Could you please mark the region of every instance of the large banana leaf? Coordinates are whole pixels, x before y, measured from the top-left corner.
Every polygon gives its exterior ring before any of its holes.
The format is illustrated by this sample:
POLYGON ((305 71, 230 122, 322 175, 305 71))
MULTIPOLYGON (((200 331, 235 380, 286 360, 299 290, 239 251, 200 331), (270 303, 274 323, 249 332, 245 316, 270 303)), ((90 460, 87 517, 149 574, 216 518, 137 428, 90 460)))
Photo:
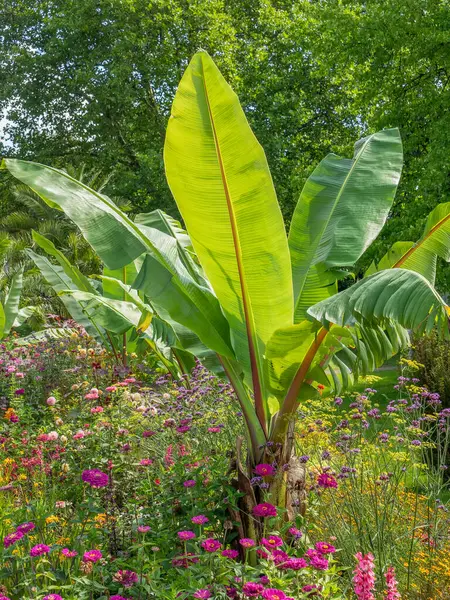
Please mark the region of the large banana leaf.
POLYGON ((366 277, 382 270, 393 268, 402 257, 414 246, 414 242, 404 241, 395 242, 385 255, 381 259, 378 263, 372 262, 364 275, 366 277))
POLYGON ((2 304, 0 301, 0 339, 2 339, 4 335, 5 324, 6 322, 6 317, 4 309, 2 304))
POLYGON ((448 316, 445 303, 426 278, 416 272, 395 268, 379 272, 364 279, 333 297, 320 302, 308 310, 308 314, 328 327, 331 322, 340 325, 352 324, 356 321, 364 325, 382 325, 393 321, 405 328, 413 329, 419 333, 429 332, 435 325, 442 335, 448 336, 448 316))
POLYGON ((347 159, 331 154, 321 161, 305 184, 292 218, 289 235, 289 245, 292 264, 295 310, 295 323, 306 317, 307 308, 323 299, 334 295, 337 291, 336 281, 344 274, 337 268, 352 266, 376 237, 384 224, 392 204, 401 173, 403 160, 401 139, 398 129, 388 129, 361 139, 356 145, 353 159, 347 159))
POLYGON ((3 336, 9 333, 19 312, 20 297, 23 283, 23 266, 14 276, 12 279, 11 284, 3 305, 4 316, 5 318, 3 330, 3 336))
POLYGON ((32 235, 34 242, 48 254, 54 257, 63 269, 65 274, 71 279, 76 289, 93 293, 95 293, 95 289, 92 284, 86 276, 82 274, 80 270, 76 266, 72 265, 63 253, 54 246, 53 242, 44 236, 33 230, 32 235))
MULTIPOLYGON (((68 277, 61 266, 52 264, 47 258, 37 254, 30 249, 25 250, 40 271, 45 280, 50 284, 56 293, 60 292, 67 289, 78 290, 72 279, 68 277)), ((83 327, 93 337, 99 341, 104 341, 103 337, 104 331, 86 315, 84 303, 81 302, 65 294, 61 299, 68 312, 75 321, 83 327)))
POLYGON ((231 328, 232 342, 237 358, 253 388, 258 415, 263 426, 268 413, 269 390, 264 375, 264 359, 265 345, 275 330, 292 323, 293 303, 288 247, 282 218, 265 155, 250 128, 237 98, 209 56, 203 51, 194 56, 185 72, 177 90, 167 131, 164 153, 167 179, 185 223, 197 256, 220 302, 231 328))

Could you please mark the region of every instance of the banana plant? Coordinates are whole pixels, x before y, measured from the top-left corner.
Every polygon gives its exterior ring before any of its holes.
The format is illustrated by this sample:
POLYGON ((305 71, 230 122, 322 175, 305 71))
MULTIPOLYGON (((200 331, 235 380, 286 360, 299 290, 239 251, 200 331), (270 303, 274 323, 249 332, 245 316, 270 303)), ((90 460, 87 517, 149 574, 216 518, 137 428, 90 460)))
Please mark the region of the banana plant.
POLYGON ((19 309, 20 298, 23 282, 23 267, 16 272, 12 279, 10 287, 5 297, 4 302, 0 302, 0 339, 2 339, 9 334, 13 327, 19 327, 34 313, 35 307, 26 307, 19 309))
MULTIPOLYGON (((450 210, 447 204, 436 208, 423 237, 416 244, 394 248, 395 257, 373 266, 367 276, 340 293, 338 286, 379 233, 388 216, 400 178, 403 161, 401 137, 397 128, 374 133, 357 142, 352 159, 330 154, 321 161, 303 186, 287 237, 264 151, 254 136, 236 96, 207 53, 201 51, 193 57, 182 78, 174 100, 165 143, 164 156, 167 179, 190 237, 181 240, 169 229, 144 219, 135 222, 107 198, 53 167, 7 158, 5 166, 51 205, 58 206, 79 226, 80 230, 109 269, 120 269, 141 257, 142 265, 132 287, 145 295, 163 318, 193 340, 188 350, 201 359, 206 350, 215 354, 236 392, 248 430, 249 468, 265 458, 283 465, 292 459, 288 431, 300 402, 319 395, 319 388, 351 385, 354 376, 382 363, 408 343, 408 328, 420 333, 436 327, 442 335, 448 335, 447 307, 433 286, 436 255, 449 260, 450 210)), ((272 498, 281 505, 287 500, 283 473, 271 485, 272 498)), ((248 478, 240 468, 240 478, 248 488, 248 478)), ((253 494, 246 512, 257 499, 253 494)))

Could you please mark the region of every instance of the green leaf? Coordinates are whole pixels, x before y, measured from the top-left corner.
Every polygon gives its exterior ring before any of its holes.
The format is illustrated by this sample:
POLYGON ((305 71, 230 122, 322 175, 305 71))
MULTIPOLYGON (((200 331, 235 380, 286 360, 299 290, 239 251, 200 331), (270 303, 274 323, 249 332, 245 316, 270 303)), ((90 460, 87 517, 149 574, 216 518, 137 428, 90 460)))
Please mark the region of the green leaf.
POLYGON ((167 179, 185 223, 197 256, 220 302, 231 329, 233 346, 239 363, 243 366, 247 381, 252 385, 261 423, 268 414, 268 391, 264 377, 264 359, 265 345, 275 330, 292 322, 293 303, 288 248, 283 222, 265 155, 251 130, 237 98, 209 56, 203 51, 194 56, 185 72, 177 90, 167 131, 164 153, 167 179), (261 403, 266 404, 264 413, 261 403))
POLYGON ((19 327, 29 318, 35 313, 37 307, 31 306, 27 307, 26 307, 19 309, 12 327, 19 327))
POLYGON ((308 310, 308 314, 327 326, 332 322, 340 325, 353 324, 355 320, 364 325, 381 325, 394 321, 403 327, 415 330, 420 334, 436 326, 442 335, 448 336, 448 317, 445 303, 426 278, 416 272, 403 269, 388 269, 361 280, 353 286, 332 297, 317 304, 308 310))
POLYGON ((9 333, 13 325, 19 311, 20 296, 23 283, 23 267, 13 276, 11 283, 10 288, 4 302, 3 308, 5 317, 3 332, 4 335, 9 333))
POLYGON ((6 322, 6 317, 4 309, 2 304, 0 301, 0 339, 2 339, 4 335, 5 324, 6 322))
POLYGON ((365 273, 365 277, 369 276, 379 271, 391 268, 393 268, 400 259, 414 246, 413 242, 404 241, 400 241, 393 244, 389 250, 382 258, 378 264, 373 261, 365 273))
POLYGON ((401 139, 397 129, 389 129, 374 134, 357 142, 353 159, 347 159, 331 154, 321 161, 307 181, 302 191, 291 222, 289 237, 289 243, 292 265, 296 323, 306 317, 307 307, 337 293, 336 282, 340 275, 335 268, 352 266, 376 237, 384 224, 392 204, 401 173, 403 159, 401 139))

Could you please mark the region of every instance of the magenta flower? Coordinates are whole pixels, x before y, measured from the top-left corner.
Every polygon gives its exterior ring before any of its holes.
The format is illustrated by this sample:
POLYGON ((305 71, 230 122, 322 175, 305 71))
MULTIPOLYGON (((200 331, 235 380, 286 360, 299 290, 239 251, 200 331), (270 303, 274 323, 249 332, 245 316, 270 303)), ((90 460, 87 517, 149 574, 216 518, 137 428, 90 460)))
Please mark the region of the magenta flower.
POLYGON ((253 514, 258 517, 264 517, 262 518, 275 516, 277 515, 277 511, 276 507, 269 503, 260 503, 253 508, 253 514))
POLYGON ((14 544, 24 537, 23 533, 19 531, 16 531, 16 532, 6 535, 3 541, 4 548, 7 548, 14 544))
POLYGON ((99 561, 102 557, 102 552, 96 549, 92 550, 86 551, 83 556, 83 562, 88 562, 95 563, 99 561))
POLYGON ((310 585, 305 585, 302 589, 303 592, 309 594, 309 596, 314 596, 318 594, 321 589, 321 587, 314 584, 308 584, 310 585), (313 592, 315 593, 310 593, 313 592))
POLYGON ((31 557, 35 557, 50 553, 51 547, 45 544, 38 544, 36 545, 30 549, 30 555, 31 557))
POLYGON ((109 482, 109 476, 105 473, 97 469, 93 469, 91 470, 87 470, 83 471, 82 476, 82 480, 87 483, 94 488, 99 488, 106 487, 109 482))
POLYGON ((326 488, 337 488, 337 482, 335 478, 331 475, 327 473, 323 473, 321 474, 320 474, 317 480, 317 484, 321 487, 326 488))
POLYGON ((387 589, 386 591, 385 600, 400 600, 401 597, 398 591, 398 583, 396 579, 394 567, 390 566, 385 574, 386 585, 387 589))
POLYGON ((183 483, 183 485, 184 487, 189 488, 194 487, 196 485, 196 481, 194 480, 188 480, 183 483))
POLYGON ((239 540, 239 544, 245 548, 249 548, 254 547, 256 543, 253 539, 249 538, 242 538, 239 540))
POLYGON ((110 598, 110 600, 131 600, 129 599, 128 599, 120 595, 112 595, 110 598))
POLYGON ((262 594, 261 594, 264 599, 265 600, 286 600, 286 596, 283 591, 277 589, 269 588, 264 590, 263 590, 262 594))
POLYGON ((267 538, 262 538, 261 543, 265 548, 270 549, 281 547, 283 544, 283 540, 280 536, 272 535, 267 538))
POLYGON ((0 593, 0 600, 10 600, 10 598, 4 595, 1 595, 0 593))
POLYGON ((63 599, 60 595, 51 593, 53 594, 46 595, 43 599, 44 600, 63 600, 63 599))
POLYGON ((209 552, 215 552, 221 549, 221 545, 222 546, 220 542, 212 538, 208 538, 201 543, 202 548, 206 551, 209 552))
POLYGON ((281 567, 290 559, 289 555, 285 552, 279 549, 274 549, 271 553, 270 557, 277 566, 281 567))
POLYGON ((77 556, 78 554, 76 551, 68 549, 69 548, 64 548, 61 550, 61 554, 67 558, 73 558, 77 556))
POLYGON ((329 544, 325 542, 318 542, 315 544, 315 548, 320 554, 324 555, 328 554, 332 554, 336 552, 336 548, 330 544, 329 544))
POLYGON ((235 559, 239 556, 239 552, 237 550, 231 549, 226 549, 222 551, 221 555, 227 558, 234 559, 235 559))
POLYGON ((194 598, 204 600, 211 598, 211 592, 207 589, 198 589, 193 595, 194 598))
POLYGON ((352 581, 353 581, 354 590, 355 594, 359 600, 375 600, 375 597, 373 593, 375 584, 374 561, 374 556, 370 553, 363 556, 361 552, 354 555, 358 562, 353 572, 354 576, 352 581))
POLYGON ((291 527, 288 531, 294 538, 299 539, 303 536, 303 532, 295 527, 291 527))
POLYGON ((113 577, 114 581, 118 582, 126 588, 132 587, 136 583, 138 582, 138 574, 130 570, 118 570, 113 577))
POLYGON ((27 522, 17 526, 16 531, 21 533, 25 534, 35 529, 35 524, 32 522, 27 522))
POLYGON ((191 518, 192 523, 199 525, 203 525, 210 521, 209 520, 205 515, 198 515, 191 518))
POLYGON ((288 570, 292 570, 296 571, 308 567, 308 562, 303 558, 296 558, 294 557, 289 559, 281 565, 282 568, 288 570))
POLYGON ((263 464, 259 464, 255 467, 254 471, 257 476, 272 476, 275 474, 276 470, 271 464, 261 463, 263 464))
POLYGON ((262 584, 258 583, 250 582, 248 582, 243 585, 242 591, 245 596, 250 597, 256 597, 260 595, 264 589, 264 587, 262 584))
POLYGON ((141 459, 140 464, 142 466, 149 466, 153 464, 153 460, 151 459, 141 459))
POLYGON ((137 531, 140 533, 146 533, 151 530, 150 526, 143 525, 139 525, 141 526, 138 526, 137 531))
POLYGON ((182 530, 184 531, 179 531, 178 534, 177 534, 180 540, 185 541, 192 539, 193 539, 197 536, 196 535, 194 532, 187 530, 182 530))

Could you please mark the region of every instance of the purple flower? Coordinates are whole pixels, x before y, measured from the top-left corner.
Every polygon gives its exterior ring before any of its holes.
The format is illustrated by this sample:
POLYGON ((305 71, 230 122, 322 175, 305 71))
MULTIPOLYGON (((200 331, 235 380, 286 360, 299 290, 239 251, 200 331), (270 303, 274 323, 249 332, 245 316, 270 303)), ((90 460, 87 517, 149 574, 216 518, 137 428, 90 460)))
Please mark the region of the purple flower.
POLYGON ((294 570, 296 571, 307 567, 308 566, 308 562, 303 558, 291 558, 284 563, 280 566, 284 569, 290 570, 294 570))
POLYGON ((239 556, 239 552, 237 550, 231 549, 226 549, 222 551, 221 555, 227 558, 234 559, 235 559, 239 556))
POLYGON ((241 538, 240 540, 239 538, 239 543, 242 547, 247 548, 255 547, 256 543, 253 539, 249 538, 241 538))
POLYGON ((118 570, 113 577, 114 581, 118 582, 126 588, 132 587, 136 583, 138 582, 138 574, 130 570, 118 570))
POLYGON ((243 585, 242 591, 245 596, 250 597, 256 597, 260 595, 264 589, 264 586, 261 584, 252 582, 248 582, 243 585))
POLYGON ((82 480, 87 483, 94 488, 99 488, 106 487, 109 482, 109 476, 105 473, 97 469, 93 469, 91 470, 87 470, 83 471, 82 476, 82 480))
POLYGON ((299 457, 299 462, 305 464, 303 463, 307 463, 309 461, 310 457, 309 455, 304 455, 299 457))
POLYGON ((141 525, 137 527, 137 531, 140 533, 146 533, 151 530, 150 526, 142 525, 141 525))
POLYGON ((17 526, 16 531, 21 533, 25 534, 31 531, 35 528, 35 524, 32 522, 27 522, 17 526))
POLYGON ((77 556, 79 554, 75 551, 73 551, 67 548, 63 548, 61 551, 61 554, 67 558, 73 558, 77 556))
POLYGON ((183 485, 184 487, 189 488, 194 487, 196 485, 196 481, 194 480, 188 480, 183 483, 183 485))
POLYGON ((267 537, 269 538, 262 538, 261 543, 265 548, 270 549, 281 547, 283 544, 283 539, 280 537, 275 535, 271 535, 267 537))
POLYGON ((17 531, 10 534, 6 535, 3 541, 3 544, 5 548, 7 548, 14 544, 25 536, 24 535, 21 531, 17 531))
POLYGON ((43 599, 44 600, 63 600, 63 599, 60 595, 51 593, 53 594, 46 595, 43 599))
POLYGON ((219 550, 220 550, 221 546, 222 546, 220 542, 212 538, 208 538, 201 543, 202 548, 206 551, 209 552, 215 552, 219 550))
POLYGON ((321 474, 320 474, 317 480, 317 484, 321 487, 326 488, 337 488, 337 482, 335 478, 331 475, 327 473, 323 473, 321 474))
POLYGON ((277 515, 277 511, 276 507, 269 503, 260 503, 253 508, 253 514, 258 517, 264 517, 262 518, 275 516, 277 515))
POLYGON ((203 600, 211 598, 211 593, 208 589, 204 588, 205 589, 200 589, 196 591, 193 595, 194 598, 203 600))
POLYGON ((321 554, 323 555, 330 554, 334 553, 336 550, 336 548, 330 544, 329 544, 325 542, 317 542, 315 545, 315 549, 321 554))
POLYGON ((40 555, 48 554, 50 551, 50 546, 49 546, 45 544, 38 544, 36 545, 30 549, 30 556, 33 557, 42 556, 40 555))
POLYGON ((268 588, 268 589, 263 590, 262 594, 261 594, 264 599, 265 600, 286 600, 286 596, 284 592, 280 590, 272 588, 268 588))
POLYGON ((294 538, 299 539, 302 537, 303 533, 302 531, 294 527, 290 527, 288 531, 294 538))
POLYGON ((193 531, 185 530, 181 530, 183 531, 179 531, 177 534, 180 540, 185 541, 192 539, 193 539, 197 536, 196 535, 193 531))
POLYGON ((192 523, 199 525, 203 525, 210 521, 209 520, 206 516, 201 514, 193 517, 191 518, 192 523))
POLYGON ((130 600, 120 595, 114 595, 110 597, 110 600, 130 600))

